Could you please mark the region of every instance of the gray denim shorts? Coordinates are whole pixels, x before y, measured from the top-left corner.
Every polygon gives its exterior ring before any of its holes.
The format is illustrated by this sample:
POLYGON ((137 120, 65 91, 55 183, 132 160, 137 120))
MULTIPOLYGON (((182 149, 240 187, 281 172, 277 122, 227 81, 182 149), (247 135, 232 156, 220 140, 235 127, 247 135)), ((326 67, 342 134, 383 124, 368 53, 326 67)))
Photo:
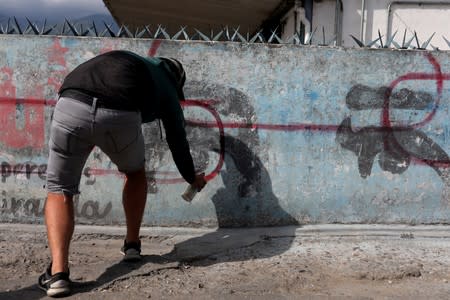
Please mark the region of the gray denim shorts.
POLYGON ((58 101, 54 111, 50 129, 49 156, 47 171, 47 191, 54 193, 63 193, 73 195, 78 194, 82 171, 89 155, 95 146, 99 147, 117 166, 119 171, 125 173, 131 173, 142 169, 145 165, 144 144, 141 126, 141 112, 125 111, 99 108, 68 98, 61 97, 58 101))

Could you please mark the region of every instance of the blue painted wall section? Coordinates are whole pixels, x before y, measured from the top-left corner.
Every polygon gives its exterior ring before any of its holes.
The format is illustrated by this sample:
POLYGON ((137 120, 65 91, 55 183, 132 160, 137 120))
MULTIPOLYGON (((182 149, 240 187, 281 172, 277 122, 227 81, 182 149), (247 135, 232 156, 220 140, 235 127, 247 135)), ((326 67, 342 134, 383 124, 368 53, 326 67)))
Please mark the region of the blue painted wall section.
MULTIPOLYGON (((149 56, 169 56, 179 58, 185 65, 188 76, 185 91, 188 101, 184 106, 188 134, 196 166, 206 171, 209 182, 204 192, 198 194, 191 204, 180 197, 187 185, 178 174, 165 141, 161 139, 157 123, 142 126, 146 144, 147 173, 150 186, 144 221, 146 225, 171 226, 258 226, 317 223, 450 223, 450 129, 449 116, 450 94, 450 52, 433 52, 405 50, 375 50, 279 45, 95 38, 20 36, 0 36, 0 222, 41 223, 43 219, 48 131, 57 91, 65 75, 77 65, 98 54, 115 49, 125 49, 149 56)), ((95 148, 83 171, 80 196, 75 202, 77 223, 101 224, 124 224, 121 202, 122 176, 106 156, 95 148)))

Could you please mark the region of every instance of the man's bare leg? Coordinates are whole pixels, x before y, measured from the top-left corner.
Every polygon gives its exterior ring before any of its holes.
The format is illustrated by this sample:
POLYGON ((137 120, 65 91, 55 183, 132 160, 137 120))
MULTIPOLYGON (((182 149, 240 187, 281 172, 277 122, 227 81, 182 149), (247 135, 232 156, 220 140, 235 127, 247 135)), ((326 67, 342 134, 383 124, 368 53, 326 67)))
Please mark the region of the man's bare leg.
POLYGON ((138 171, 126 175, 125 183, 123 191, 123 205, 126 218, 127 232, 125 240, 128 242, 135 242, 139 241, 139 234, 146 203, 147 195, 147 182, 145 168, 138 171))
POLYGON ((60 272, 67 272, 69 268, 68 260, 70 244, 74 229, 74 216, 73 197, 66 195, 54 193, 48 193, 47 199, 45 205, 45 220, 47 229, 48 241, 51 253, 52 261, 52 274, 60 272))

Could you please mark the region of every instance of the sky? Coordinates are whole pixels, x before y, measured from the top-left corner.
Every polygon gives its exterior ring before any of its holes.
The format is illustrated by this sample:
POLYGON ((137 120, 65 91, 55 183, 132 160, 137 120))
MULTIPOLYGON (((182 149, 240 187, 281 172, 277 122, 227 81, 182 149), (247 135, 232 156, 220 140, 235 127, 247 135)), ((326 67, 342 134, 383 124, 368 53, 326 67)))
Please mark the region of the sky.
POLYGON ((19 17, 27 17, 31 19, 57 19, 66 17, 70 19, 73 18, 78 18, 95 14, 110 14, 102 0, 0 0, 0 15, 4 17, 10 17, 14 16, 19 17))

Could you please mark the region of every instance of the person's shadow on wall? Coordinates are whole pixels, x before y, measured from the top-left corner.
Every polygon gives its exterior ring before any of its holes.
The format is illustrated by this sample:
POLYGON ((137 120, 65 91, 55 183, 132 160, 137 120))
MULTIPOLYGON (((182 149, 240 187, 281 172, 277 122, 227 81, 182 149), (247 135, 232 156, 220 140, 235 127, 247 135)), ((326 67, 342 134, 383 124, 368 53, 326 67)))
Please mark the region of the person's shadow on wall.
POLYGON ((266 169, 257 155, 251 151, 247 145, 238 139, 227 135, 225 139, 225 157, 224 162, 225 168, 219 173, 225 186, 217 191, 212 198, 217 215, 218 229, 213 232, 176 244, 171 252, 164 256, 174 260, 204 265, 213 264, 217 261, 237 261, 255 258, 271 257, 282 253, 289 249, 295 237, 295 230, 299 224, 297 220, 288 213, 281 207, 277 198, 273 193, 271 179, 266 169), (255 251, 244 255, 239 249, 246 248, 254 245, 255 251), (272 238, 277 238, 276 244, 272 238))

